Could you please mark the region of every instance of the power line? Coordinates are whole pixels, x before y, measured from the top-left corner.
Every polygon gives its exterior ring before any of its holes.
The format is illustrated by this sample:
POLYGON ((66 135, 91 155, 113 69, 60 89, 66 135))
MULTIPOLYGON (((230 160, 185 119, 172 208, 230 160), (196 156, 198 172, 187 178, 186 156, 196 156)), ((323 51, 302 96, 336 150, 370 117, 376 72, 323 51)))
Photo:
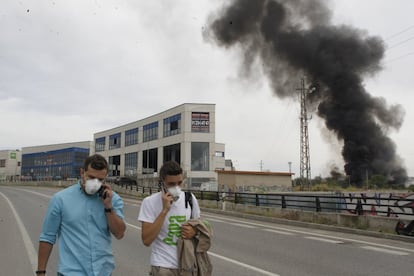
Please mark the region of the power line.
POLYGON ((410 26, 405 29, 404 29, 401 31, 390 36, 386 38, 385 39, 385 40, 389 40, 409 30, 413 28, 414 28, 414 25, 410 26))
POLYGON ((390 46, 391 47, 387 47, 386 51, 387 51, 393 48, 403 44, 409 41, 414 39, 414 36, 411 37, 405 40, 390 46))
POLYGON ((410 52, 408 53, 403 55, 389 60, 387 60, 384 62, 385 64, 390 63, 394 61, 398 60, 407 56, 412 55, 414 54, 414 52, 410 52))

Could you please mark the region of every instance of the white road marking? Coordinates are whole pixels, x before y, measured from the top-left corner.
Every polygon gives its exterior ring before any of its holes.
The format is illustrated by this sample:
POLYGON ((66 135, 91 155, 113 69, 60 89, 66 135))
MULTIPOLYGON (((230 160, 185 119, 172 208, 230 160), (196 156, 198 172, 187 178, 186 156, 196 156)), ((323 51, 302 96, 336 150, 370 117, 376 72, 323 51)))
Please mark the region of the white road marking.
POLYGON ((314 240, 325 242, 337 244, 342 244, 345 242, 336 240, 322 238, 318 237, 316 237, 308 236, 304 238, 314 240))
POLYGON ((138 207, 142 204, 139 204, 133 201, 126 199, 123 198, 124 203, 131 206, 138 207))
POLYGON ((237 226, 247 228, 251 228, 249 229, 253 228, 257 228, 255 226, 239 223, 228 223, 235 226, 237 226))
MULTIPOLYGON (((141 205, 137 204, 126 203, 125 205, 127 205, 135 207, 139 207, 141 205)), ((124 202, 125 202, 125 201, 124 200, 124 202)))
POLYGON ((141 227, 128 223, 125 224, 128 226, 134 228, 138 230, 141 230, 141 227))
MULTIPOLYGON (((381 244, 359 240, 341 237, 337 237, 324 234, 312 233, 309 231, 303 231, 297 230, 281 227, 270 226, 270 225, 251 222, 245 221, 244 223, 256 226, 260 226, 266 228, 276 229, 284 231, 291 232, 308 235, 317 236, 325 238, 334 239, 339 239, 339 240, 351 242, 363 244, 375 246, 386 248, 393 250, 402 251, 413 253, 414 253, 414 249, 410 249, 401 247, 397 247, 388 245, 381 244)), ((208 214, 206 215, 204 212, 203 216, 206 217, 210 217, 217 218, 217 217, 227 222, 232 221, 240 223, 241 219, 233 219, 218 215, 208 214)))
POLYGON ((294 234, 289 232, 276 230, 272 229, 262 229, 265 231, 279 234, 286 235, 294 235, 294 234))
MULTIPOLYGON (((230 258, 208 251, 208 254, 217 258, 219 258, 225 261, 235 264, 239 266, 242 266, 246 268, 260 273, 264 275, 273 276, 280 276, 280 275, 269 272, 253 266, 245 264, 230 258)), ((128 223, 126 223, 128 227, 131 227, 138 230, 141 230, 141 227, 128 223)))
POLYGON ((34 194, 44 197, 49 198, 51 198, 51 196, 42 194, 37 192, 32 191, 23 189, 17 189, 19 190, 34 194))
POLYGON ((229 258, 223 256, 209 251, 208 254, 215 257, 223 260, 237 265, 238 266, 244 267, 248 269, 252 270, 261 274, 271 276, 281 276, 278 274, 276 274, 259 268, 249 265, 245 263, 240 262, 236 260, 229 258))
POLYGON ((361 248, 369 250, 371 250, 386 253, 390 254, 403 256, 405 255, 409 255, 409 253, 393 250, 392 250, 381 248, 370 246, 362 246, 361 248))
POLYGON ((4 194, 0 192, 0 195, 3 196, 5 200, 6 200, 10 207, 18 225, 19 230, 20 230, 24 245, 25 245, 26 251, 28 255, 31 264, 34 272, 37 268, 37 263, 38 259, 37 254, 35 248, 23 223, 20 217, 14 207, 12 203, 4 194))
POLYGON ((209 218, 208 221, 213 221, 218 222, 225 223, 225 221, 217 219, 211 218, 209 218))

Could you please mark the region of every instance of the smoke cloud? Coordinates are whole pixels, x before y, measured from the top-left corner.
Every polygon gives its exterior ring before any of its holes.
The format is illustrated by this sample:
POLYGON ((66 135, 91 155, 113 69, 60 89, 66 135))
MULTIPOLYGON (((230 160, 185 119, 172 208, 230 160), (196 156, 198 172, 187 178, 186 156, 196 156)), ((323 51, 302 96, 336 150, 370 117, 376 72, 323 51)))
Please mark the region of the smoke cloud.
POLYGON ((331 25, 331 10, 325 5, 326 1, 310 0, 235 0, 210 17, 207 30, 204 34, 206 39, 224 48, 239 47, 243 54, 243 72, 252 72, 257 60, 262 66, 263 71, 270 80, 275 95, 280 98, 292 97, 298 100, 298 92, 291 88, 293 83, 299 83, 300 77, 306 76, 308 83, 317 88, 314 92, 308 95, 308 101, 317 108, 317 115, 325 121, 326 126, 343 143, 342 156, 345 162, 344 170, 351 178, 352 182, 361 185, 367 176, 379 174, 386 176, 393 183, 403 183, 407 177, 406 171, 396 151, 396 144, 387 136, 390 130, 398 130, 403 123, 404 111, 400 105, 389 106, 383 98, 371 96, 366 90, 363 83, 364 78, 371 76, 381 70, 381 61, 384 55, 384 43, 381 38, 369 35, 364 31, 345 25, 331 25))

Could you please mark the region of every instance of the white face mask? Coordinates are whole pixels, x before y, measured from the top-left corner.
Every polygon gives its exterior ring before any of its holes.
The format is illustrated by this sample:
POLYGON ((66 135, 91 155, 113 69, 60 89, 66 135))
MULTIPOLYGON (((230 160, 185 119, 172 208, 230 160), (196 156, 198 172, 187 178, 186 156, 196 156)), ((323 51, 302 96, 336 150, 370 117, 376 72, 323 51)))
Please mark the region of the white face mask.
POLYGON ((168 188, 168 192, 173 196, 173 200, 176 201, 177 201, 181 192, 181 188, 179 186, 176 186, 168 188))
POLYGON ((94 179, 90 179, 86 180, 85 185, 85 192, 90 195, 92 195, 96 193, 101 188, 102 184, 102 182, 95 178, 94 179))

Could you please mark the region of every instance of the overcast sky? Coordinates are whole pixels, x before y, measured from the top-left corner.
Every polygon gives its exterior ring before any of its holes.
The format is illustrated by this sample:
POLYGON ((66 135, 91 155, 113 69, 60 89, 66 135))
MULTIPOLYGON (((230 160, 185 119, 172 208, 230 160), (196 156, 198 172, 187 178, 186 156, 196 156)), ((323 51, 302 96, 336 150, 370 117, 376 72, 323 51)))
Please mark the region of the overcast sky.
MULTIPOLYGON (((237 169, 252 170, 289 171, 288 162, 292 162, 292 171, 299 175, 300 148, 299 103, 293 100, 282 100, 274 97, 266 77, 260 75, 247 79, 240 78, 240 53, 235 49, 225 49, 203 39, 203 32, 207 26, 207 18, 217 12, 226 0, 109 0, 105 1, 91 0, 2 0, 0 11, 0 149, 16 149, 29 146, 92 140, 94 133, 141 119, 184 103, 216 103, 216 141, 226 145, 226 158, 232 159, 237 169)), ((390 136, 397 145, 397 153, 404 161, 409 175, 414 177, 414 149, 412 145, 414 130, 414 110, 410 108, 413 102, 414 26, 414 0, 337 0, 327 1, 333 12, 333 24, 346 24, 366 31, 369 35, 380 36, 387 46, 382 71, 364 81, 367 90, 371 95, 384 97, 388 104, 401 104, 405 110, 404 123, 398 132, 391 132, 390 136)), ((323 122, 314 115, 309 122, 310 153, 312 176, 327 176, 333 163, 342 168, 340 142, 327 132, 323 122)), ((300 85, 300 76, 291 76, 292 92, 300 85)))

